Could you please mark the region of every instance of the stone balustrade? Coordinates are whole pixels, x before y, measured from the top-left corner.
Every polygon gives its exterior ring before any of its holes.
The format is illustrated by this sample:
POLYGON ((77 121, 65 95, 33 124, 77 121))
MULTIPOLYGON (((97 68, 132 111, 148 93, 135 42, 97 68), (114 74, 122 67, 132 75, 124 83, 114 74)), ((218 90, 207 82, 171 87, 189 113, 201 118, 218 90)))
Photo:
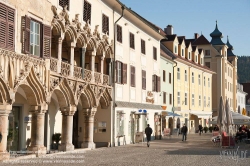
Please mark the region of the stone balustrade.
POLYGON ((94 73, 95 83, 97 83, 97 84, 102 82, 101 79, 101 73, 95 72, 94 73))
POLYGON ((51 57, 50 60, 50 70, 54 72, 57 72, 58 68, 58 59, 51 57))
POLYGON ((61 62, 61 74, 64 76, 69 76, 70 74, 70 64, 65 62, 61 62))
POLYGON ((92 79, 92 73, 91 75, 92 71, 90 70, 84 69, 84 76, 83 80, 87 82, 90 82, 92 79))
POLYGON ((23 77, 25 77, 27 73, 29 73, 32 67, 34 71, 39 80, 42 84, 43 85, 45 84, 46 70, 46 63, 44 59, 24 54, 18 53, 0 48, 0 78, 1 76, 4 80, 8 80, 10 79, 14 80, 15 85, 17 81, 23 77))
POLYGON ((103 83, 104 85, 108 85, 109 83, 109 76, 104 74, 103 75, 103 83))
POLYGON ((82 67, 80 67, 74 66, 74 77, 77 78, 82 79, 82 67))

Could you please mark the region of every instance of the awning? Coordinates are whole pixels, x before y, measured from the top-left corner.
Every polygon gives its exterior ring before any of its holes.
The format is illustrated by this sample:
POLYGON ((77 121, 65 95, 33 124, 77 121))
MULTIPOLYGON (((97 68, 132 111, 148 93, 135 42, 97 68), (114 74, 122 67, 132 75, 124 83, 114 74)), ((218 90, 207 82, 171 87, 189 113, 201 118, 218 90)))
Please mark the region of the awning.
POLYGON ((174 117, 172 116, 177 117, 183 117, 181 115, 171 112, 167 112, 167 116, 165 117, 174 117))
POLYGON ((190 114, 192 114, 198 117, 199 118, 209 119, 211 117, 212 113, 213 112, 200 112, 196 111, 198 112, 194 111, 191 111, 190 114))
POLYGON ((120 101, 116 101, 115 104, 116 107, 132 108, 143 109, 150 109, 159 110, 163 110, 161 106, 162 105, 147 104, 140 103, 128 102, 120 101))

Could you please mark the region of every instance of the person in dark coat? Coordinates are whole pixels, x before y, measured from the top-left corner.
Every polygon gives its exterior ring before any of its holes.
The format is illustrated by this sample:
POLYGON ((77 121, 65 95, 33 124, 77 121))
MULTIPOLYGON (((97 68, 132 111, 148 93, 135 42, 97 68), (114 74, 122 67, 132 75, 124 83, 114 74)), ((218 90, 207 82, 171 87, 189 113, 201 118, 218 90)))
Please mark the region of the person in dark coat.
POLYGON ((199 130, 199 135, 201 135, 202 130, 202 126, 201 124, 198 126, 199 130))
POLYGON ((185 141, 186 141, 188 129, 185 124, 184 124, 181 130, 183 137, 182 136, 182 141, 184 141, 184 137, 185 137, 185 141))
POLYGON ((149 124, 146 126, 149 126, 145 128, 145 132, 147 139, 147 146, 149 147, 150 144, 149 143, 151 140, 152 129, 149 124))

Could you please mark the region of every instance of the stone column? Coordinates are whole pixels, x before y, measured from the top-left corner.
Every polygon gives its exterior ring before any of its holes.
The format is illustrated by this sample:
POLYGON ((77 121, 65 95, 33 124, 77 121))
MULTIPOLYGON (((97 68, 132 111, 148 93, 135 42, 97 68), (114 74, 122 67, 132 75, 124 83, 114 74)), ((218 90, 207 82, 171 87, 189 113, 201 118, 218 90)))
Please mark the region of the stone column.
POLYGON ((104 65, 104 56, 100 56, 102 57, 99 57, 100 61, 100 68, 101 70, 100 69, 101 75, 101 83, 103 83, 103 79, 104 65))
POLYGON ((75 45, 72 41, 70 44, 70 76, 73 77, 74 75, 74 51, 75 45))
POLYGON ((93 142, 94 130, 94 116, 96 112, 97 108, 93 108, 89 109, 83 109, 84 117, 85 119, 84 124, 85 122, 84 135, 84 140, 81 146, 83 148, 88 148, 95 149, 95 143, 93 142))
POLYGON ((58 59, 58 63, 57 68, 58 66, 57 71, 59 73, 61 73, 61 69, 62 55, 62 39, 60 36, 58 39, 58 56, 57 54, 58 59))
POLYGON ((95 52, 91 52, 91 59, 90 57, 91 65, 91 70, 92 74, 91 72, 92 75, 91 82, 95 82, 95 76, 94 78, 95 68, 95 59, 96 53, 95 52))
POLYGON ((82 80, 84 78, 84 74, 85 64, 85 58, 86 48, 82 48, 81 57, 81 61, 82 67, 81 65, 82 69, 82 80))
POLYGON ((62 119, 62 132, 61 141, 61 145, 59 145, 58 150, 61 151, 73 151, 74 149, 74 145, 72 144, 73 126, 73 116, 76 110, 76 108, 75 106, 71 106, 71 107, 64 108, 61 110, 63 118, 62 119))
POLYGON ((28 147, 28 151, 32 151, 36 152, 37 157, 38 156, 42 154, 46 154, 46 148, 44 145, 44 122, 45 112, 46 112, 48 108, 47 104, 46 106, 31 106, 30 112, 32 113, 31 131, 31 145, 32 146, 28 147))
POLYGON ((0 105, 0 133, 2 137, 2 139, 0 141, 0 161, 3 160, 8 160, 10 156, 10 155, 6 149, 7 149, 7 143, 8 127, 8 117, 10 112, 12 108, 12 105, 10 105, 4 106, 0 105))

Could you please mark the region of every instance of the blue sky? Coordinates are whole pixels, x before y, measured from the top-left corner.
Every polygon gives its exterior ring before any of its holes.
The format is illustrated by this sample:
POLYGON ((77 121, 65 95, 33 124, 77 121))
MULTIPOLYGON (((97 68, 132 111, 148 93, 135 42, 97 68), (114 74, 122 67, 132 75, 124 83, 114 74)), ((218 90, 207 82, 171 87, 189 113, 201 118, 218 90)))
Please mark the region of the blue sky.
POLYGON ((157 25, 163 29, 168 25, 173 25, 174 29, 174 34, 177 34, 179 36, 185 36, 188 38, 193 38, 195 33, 203 34, 210 42, 211 40, 210 33, 214 30, 217 19, 219 29, 223 34, 222 42, 226 43, 228 34, 229 40, 234 49, 233 51, 235 55, 246 55, 250 56, 250 0, 119 0, 128 7, 129 7, 143 17, 149 21, 157 25))

